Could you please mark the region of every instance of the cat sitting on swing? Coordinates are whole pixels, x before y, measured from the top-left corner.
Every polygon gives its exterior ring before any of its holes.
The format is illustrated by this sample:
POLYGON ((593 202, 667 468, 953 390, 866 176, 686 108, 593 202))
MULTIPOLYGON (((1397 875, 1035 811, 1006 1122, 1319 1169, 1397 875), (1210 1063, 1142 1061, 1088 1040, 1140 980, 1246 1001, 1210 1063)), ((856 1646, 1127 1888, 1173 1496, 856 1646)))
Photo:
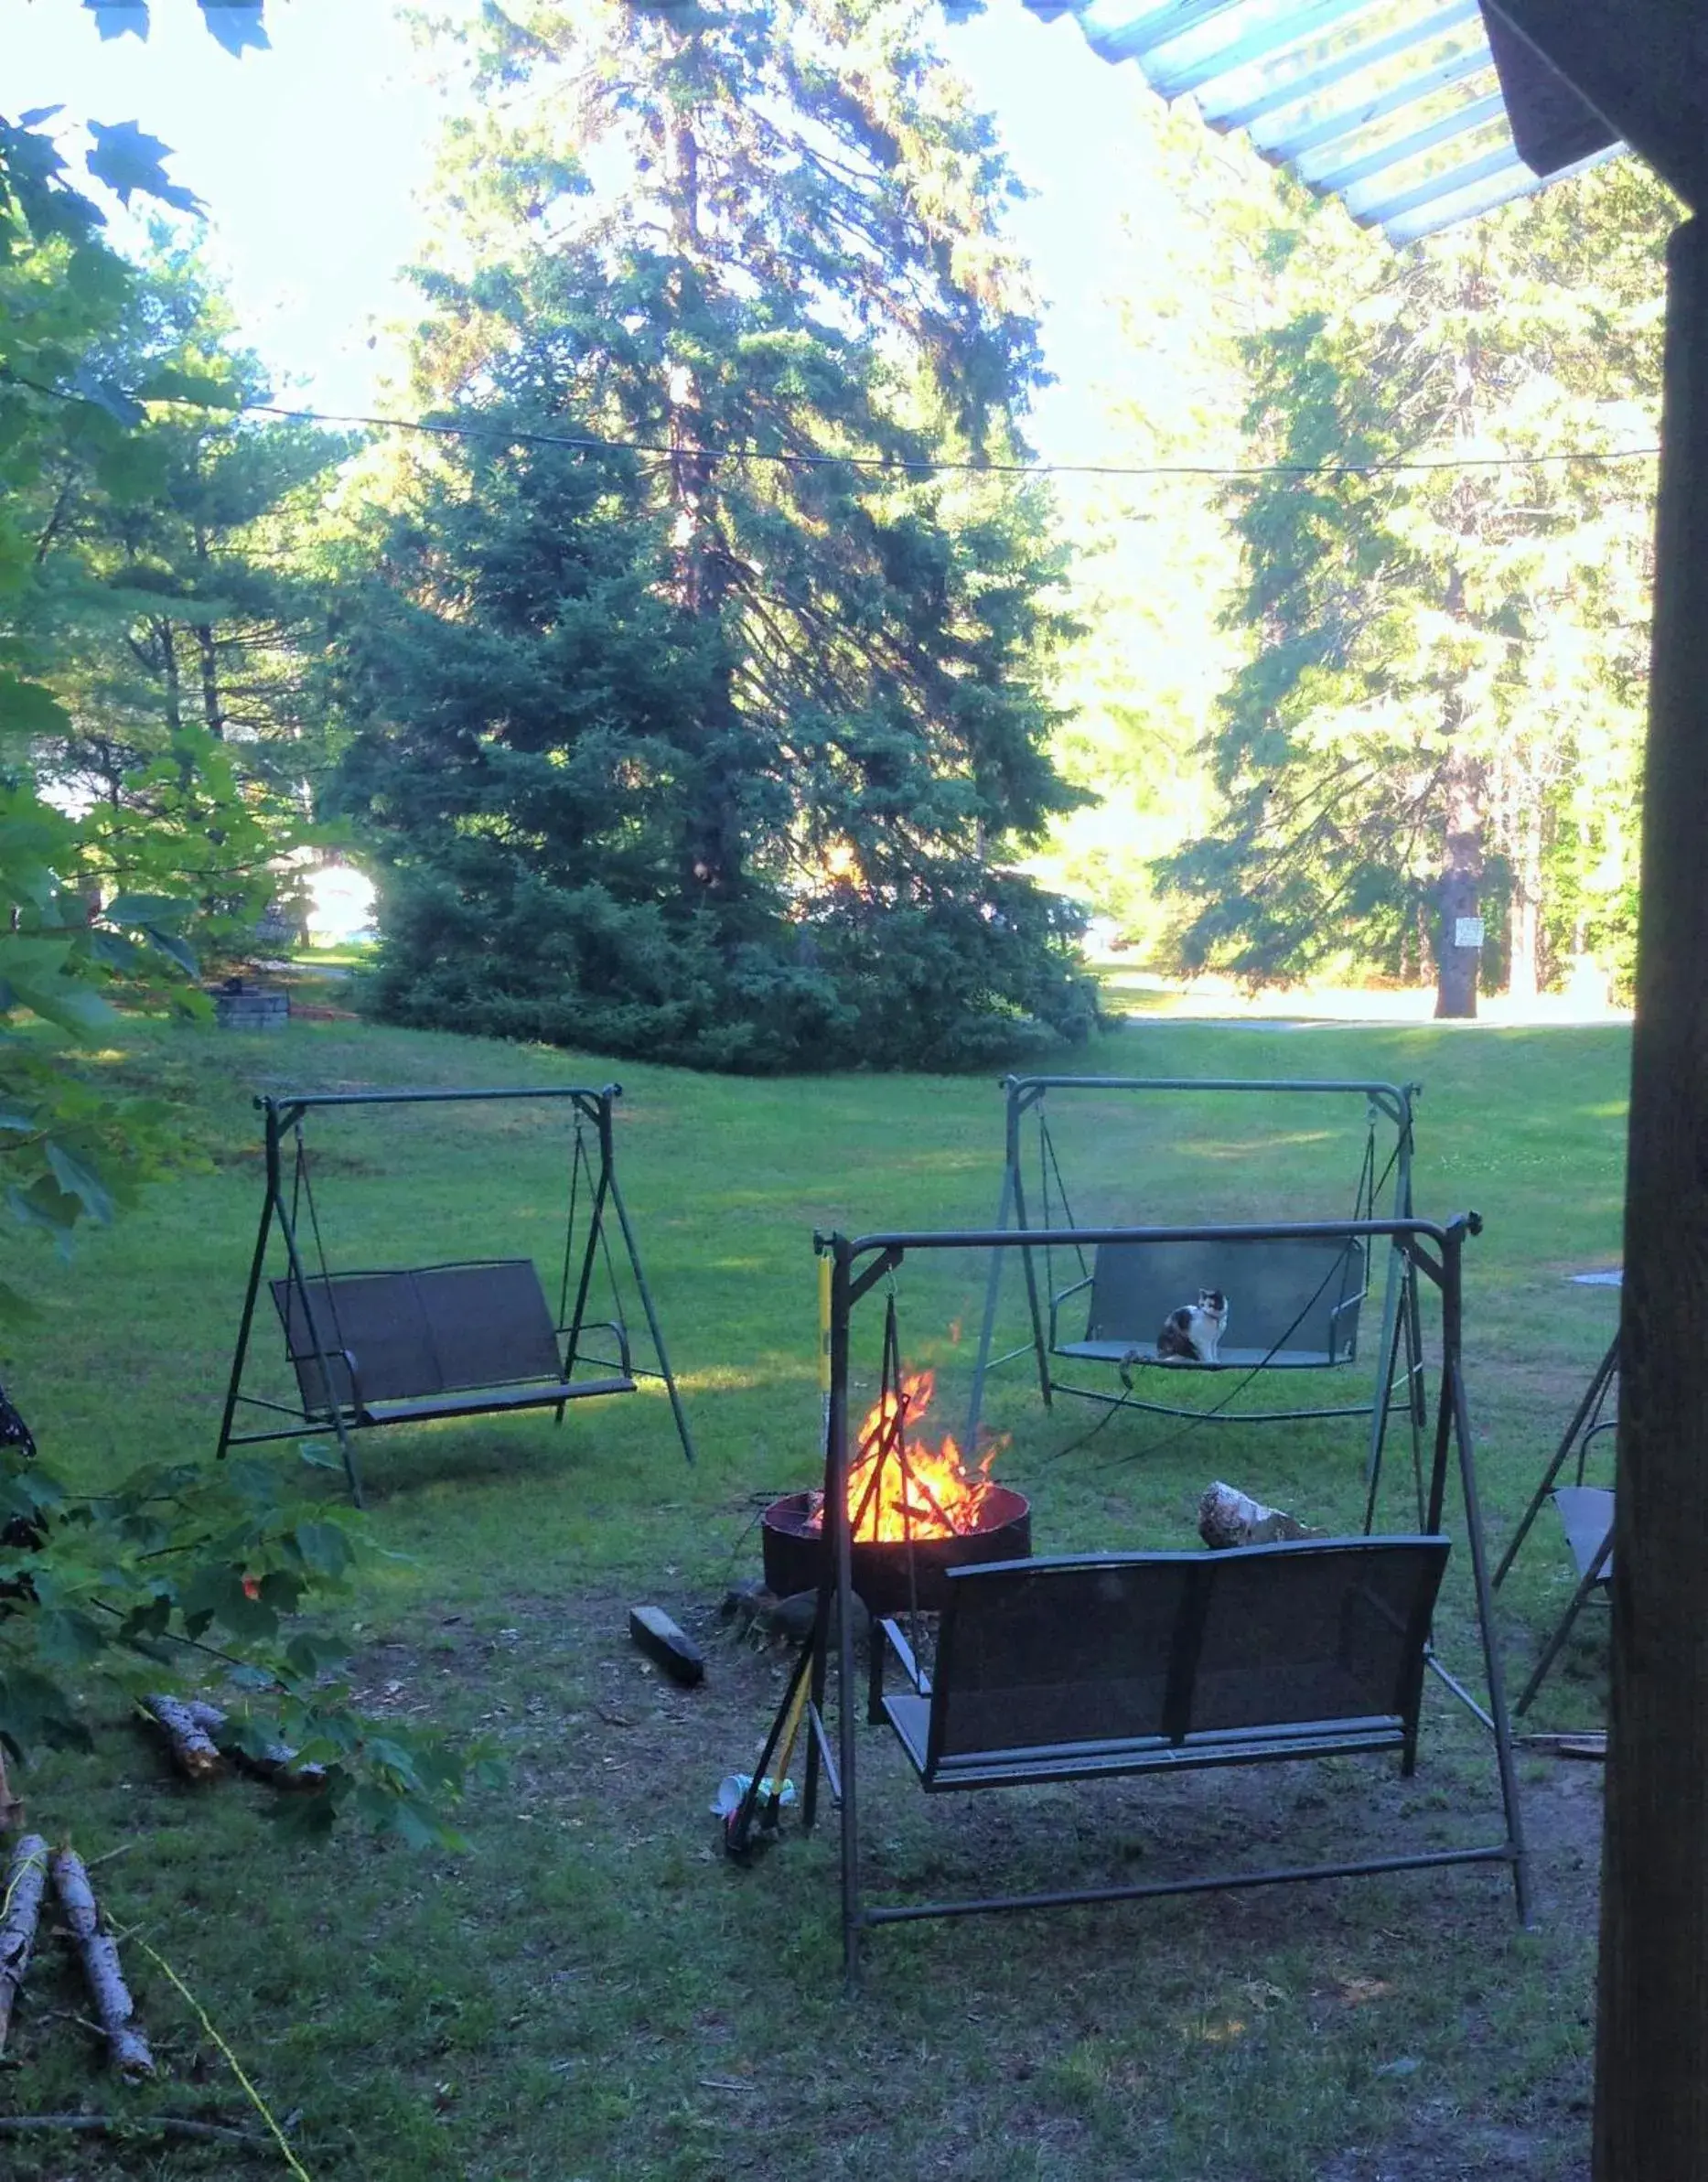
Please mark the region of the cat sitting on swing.
POLYGON ((1227 1295, 1218 1289, 1200 1289, 1195 1305, 1183 1305, 1167 1315, 1157 1336, 1156 1351, 1159 1360, 1173 1359, 1213 1365, 1219 1361, 1219 1348, 1228 1322, 1230 1306, 1227 1295))

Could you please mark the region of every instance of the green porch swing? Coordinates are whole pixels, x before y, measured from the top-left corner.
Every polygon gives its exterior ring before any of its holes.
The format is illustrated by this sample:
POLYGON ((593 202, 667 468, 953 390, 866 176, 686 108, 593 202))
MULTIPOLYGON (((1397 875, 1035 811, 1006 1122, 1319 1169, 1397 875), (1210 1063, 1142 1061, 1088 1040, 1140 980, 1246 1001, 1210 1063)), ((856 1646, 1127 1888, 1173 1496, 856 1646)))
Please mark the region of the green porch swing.
POLYGON ((553 1408, 560 1423, 569 1403, 637 1392, 639 1377, 664 1384, 685 1457, 693 1461, 693 1441, 614 1166, 613 1113, 620 1085, 601 1087, 295 1093, 255 1100, 265 1117, 265 1193, 229 1381, 216 1455, 329 1427, 337 1437, 353 1499, 362 1501, 353 1442, 357 1433, 380 1427, 553 1408), (564 1250, 555 1315, 532 1258, 492 1258, 363 1270, 334 1270, 328 1258, 304 1129, 308 1115, 323 1111, 530 1100, 568 1108, 573 1121, 564 1250), (297 1392, 295 1403, 249 1392, 246 1383, 256 1309, 263 1279, 276 1310, 297 1392), (638 1361, 607 1224, 613 1212, 653 1354, 651 1363, 638 1361), (595 1283, 602 1274, 611 1316, 593 1317, 595 1283), (283 1271, 267 1277, 275 1228, 284 1254, 283 1271), (238 1430, 239 1412, 263 1413, 259 1429, 238 1430), (313 1248, 312 1269, 304 1250, 304 1219, 313 1248))
POLYGON ((1375 1385, 1367 1400, 1235 1407, 1233 1394, 1268 1372, 1340 1372, 1359 1363, 1360 1325, 1375 1267, 1366 1241, 1345 1231, 1347 1224, 1413 1218, 1413 1109, 1421 1086, 1360 1080, 1066 1077, 1006 1078, 1004 1175, 996 1226, 1041 1237, 1020 1253, 1031 1338, 999 1354, 994 1352, 1004 1253, 992 1254, 968 1424, 968 1445, 975 1444, 989 1373, 1020 1357, 1031 1356, 1046 1405, 1058 1393, 1181 1419, 1255 1424, 1370 1415, 1370 1467, 1373 1489, 1390 1411, 1401 1407, 1420 1419, 1422 1345, 1416 1282, 1404 1252, 1386 1250, 1375 1385), (1151 1098, 1210 1093, 1271 1101, 1327 1094, 1362 1102, 1363 1123, 1349 1212, 1318 1235, 1224 1225, 1200 1236, 1181 1221, 1168 1241, 1061 1243, 1051 1237, 1079 1228, 1048 1115, 1049 1099, 1088 1093, 1151 1098), (1234 1338, 1210 1361, 1158 1353, 1158 1335, 1167 1315, 1208 1288, 1228 1295, 1234 1338), (1210 1407, 1194 1407, 1162 1392, 1167 1376, 1240 1373, 1230 1395, 1210 1407), (1106 1366, 1118 1375, 1118 1388, 1084 1383, 1082 1367, 1106 1366))

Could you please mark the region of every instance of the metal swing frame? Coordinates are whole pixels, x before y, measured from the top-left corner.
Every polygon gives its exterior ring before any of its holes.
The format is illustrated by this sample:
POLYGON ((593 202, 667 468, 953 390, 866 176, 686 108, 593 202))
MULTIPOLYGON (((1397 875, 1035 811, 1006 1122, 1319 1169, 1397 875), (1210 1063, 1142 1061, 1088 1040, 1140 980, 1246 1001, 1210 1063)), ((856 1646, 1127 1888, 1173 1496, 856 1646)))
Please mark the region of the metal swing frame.
MULTIPOLYGON (((817 1613, 725 1844, 739 1857, 751 1846, 751 1828, 777 1823, 776 1761, 804 1721, 808 1740, 801 1821, 811 1829, 825 1789, 840 1808, 841 1928, 847 1984, 858 1986, 865 1933, 882 1925, 931 1918, 1110 1903, 1204 1891, 1475 1863, 1507 1866, 1520 1923, 1531 1922, 1529 1866, 1493 1607, 1463 1360, 1463 1244, 1482 1224, 1474 1212, 1437 1224, 1415 1219, 1204 1231, 1216 1240, 1250 1232, 1269 1240, 1385 1239, 1439 1292, 1441 1309, 1441 1372, 1426 1504, 1419 1510, 1421 1536, 1387 1542, 1373 1535, 1373 1506, 1367 1508, 1365 1537, 1376 1544, 1445 1547, 1444 1522, 1450 1472, 1456 1472, 1482 1651, 1483 1700, 1445 1668, 1424 1635, 1421 1664, 1484 1726, 1493 1745, 1502 1817, 1499 1837, 1467 1846, 1204 1874, 1188 1879, 901 1903, 868 1901, 863 1878, 859 1811, 860 1724, 882 1722, 876 1665, 862 1679, 855 1663, 854 1571, 846 1491, 854 1449, 849 1397, 854 1311, 877 1284, 890 1281, 909 1254, 951 1250, 1026 1251, 1037 1245, 1158 1243, 1194 1239, 1198 1231, 1176 1229, 980 1231, 815 1236, 815 1248, 830 1266, 822 1559, 817 1613)), ((1273 1757, 1333 1755, 1336 1731, 1326 1722, 1314 1747, 1235 1747, 1241 1737, 1149 1736, 1128 1751, 1101 1739, 1026 1749, 1012 1781, 1100 1778, 1273 1757)), ((975 1583, 1061 1564, 1014 1563, 957 1572, 949 1582, 975 1583)), ((873 1650, 888 1642, 907 1668, 908 1647, 892 1621, 872 1628, 873 1650)), ((1011 1785, 994 1774, 957 1783, 921 1779, 922 1787, 1011 1785)), ((885 1376, 889 1379, 893 1316, 886 1316, 885 1376)), ((891 1455, 907 1464, 898 1424, 891 1455)), ((1348 1540, 1322 1542, 1325 1552, 1353 1544, 1348 1540)), ((1273 1555, 1313 1547, 1253 1549, 1273 1555)))
MULTIPOLYGON (((1405 1410, 1415 1435, 1423 1426, 1423 1347, 1416 1273, 1408 1253, 1396 1244, 1388 1251, 1376 1381, 1369 1402, 1255 1409, 1234 1407, 1232 1396, 1208 1409, 1149 1398, 1133 1392, 1125 1362, 1119 1393, 1057 1374, 1058 1314, 1066 1301, 1094 1284, 1086 1252, 1097 1238, 1077 1225, 1047 1123, 1050 1093, 1240 1094, 1271 1097, 1340 1094, 1363 1100, 1367 1128, 1351 1223, 1374 1220, 1387 1193, 1393 1221, 1413 1218, 1414 1106, 1423 1086, 1368 1080, 1011 1076, 1005 1079, 1004 1170, 995 1226, 1027 1237, 1020 1256, 1032 1338, 1015 1349, 993 1355, 1004 1262, 1001 1252, 993 1252, 968 1415, 967 1443, 975 1445, 989 1373, 1022 1355, 1033 1355, 1040 1393, 1047 1408, 1058 1392, 1107 1405, 1192 1421, 1260 1424, 1370 1416, 1368 1477, 1374 1496, 1391 1413, 1405 1410), (1026 1122, 1037 1112, 1040 1177, 1036 1224, 1025 1171, 1026 1122), (1054 1250, 1065 1247, 1072 1252, 1078 1277, 1059 1291, 1055 1284, 1054 1250), (1393 1148, 1380 1177, 1375 1169, 1376 1134, 1383 1119, 1392 1125, 1393 1148), (1064 1217, 1053 1218, 1052 1190, 1064 1217)), ((1329 1313, 1330 1322, 1349 1314, 1351 1329, 1344 1353, 1284 1359, 1285 1335, 1243 1366, 1168 1360, 1167 1372, 1245 1370, 1233 1393, 1261 1371, 1274 1369, 1340 1370, 1357 1360, 1357 1308, 1370 1295, 1371 1267, 1365 1257, 1357 1293, 1343 1294, 1329 1313)), ((1222 1238, 1236 1247, 1261 1244, 1278 1231, 1248 1224, 1170 1231, 1189 1242, 1222 1238)), ((1294 1327, 1315 1307, 1333 1273, 1333 1267, 1294 1320, 1294 1327)))
POLYGON ((253 1106, 264 1115, 264 1195, 229 1378, 216 1454, 222 1460, 230 1448, 289 1440, 329 1427, 337 1437, 352 1499, 363 1503, 352 1438, 361 1431, 428 1418, 501 1413, 525 1407, 552 1408, 559 1424, 571 1400, 636 1391, 637 1377, 663 1383, 685 1458, 695 1460, 692 1435, 616 1170, 613 1117, 620 1084, 600 1086, 257 1095, 253 1106), (550 1327, 555 1379, 531 1389, 532 1373, 452 1381, 458 1391, 437 1403, 377 1404, 363 1398, 352 1356, 338 1333, 337 1281, 414 1282, 417 1277, 523 1274, 542 1317, 550 1317, 532 1260, 487 1260, 338 1275, 328 1265, 303 1133, 306 1116, 324 1110, 525 1101, 568 1106, 574 1118, 564 1257, 556 1324, 550 1327), (286 1272, 271 1284, 300 1391, 295 1405, 244 1392, 244 1375, 274 1225, 284 1245, 286 1272), (613 1211, 656 1361, 646 1365, 634 1358, 607 1229, 613 1211), (595 1274, 602 1257, 617 1316, 600 1321, 588 1317, 595 1274), (254 1430, 237 1430, 240 1408, 290 1421, 254 1430), (608 1333, 617 1347, 615 1358, 596 1353, 586 1338, 608 1333), (306 1263, 300 1224, 306 1210, 317 1269, 306 1263), (585 1234, 577 1252, 575 1229, 584 1185, 587 1195, 585 1234), (286 1188, 286 1139, 295 1147, 286 1188), (577 1371, 590 1365, 603 1376, 576 1379, 577 1371))

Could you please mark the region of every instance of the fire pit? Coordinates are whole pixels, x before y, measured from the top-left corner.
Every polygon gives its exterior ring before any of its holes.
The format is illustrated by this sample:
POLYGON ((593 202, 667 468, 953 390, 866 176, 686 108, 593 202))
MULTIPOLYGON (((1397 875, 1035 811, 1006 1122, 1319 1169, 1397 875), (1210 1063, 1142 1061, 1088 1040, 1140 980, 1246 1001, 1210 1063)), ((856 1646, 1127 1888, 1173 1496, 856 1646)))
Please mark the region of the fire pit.
MULTIPOLYGON (((940 1611, 945 1602, 947 1571, 960 1565, 1029 1557, 1031 1550, 1029 1504, 1025 1496, 1005 1487, 992 1486, 983 1509, 983 1526, 971 1532, 915 1538, 911 1549, 913 1581, 909 1582, 909 1547, 905 1541, 854 1539, 852 1547, 854 1591, 875 1615, 892 1615, 908 1610, 916 1595, 920 1610, 940 1611)), ((803 1491, 781 1497, 765 1510, 762 1520, 764 1576, 768 1588, 781 1597, 818 1586, 821 1569, 821 1495, 803 1491)))
MULTIPOLYGON (((955 1566, 1026 1557, 1031 1551, 1029 1503, 1019 1492, 994 1482, 984 1474, 1001 1442, 969 1473, 951 1437, 934 1449, 909 1438, 906 1427, 929 1406, 934 1384, 931 1372, 904 1374, 897 1391, 886 1392, 862 1424, 847 1485, 854 1591, 873 1614, 895 1614, 916 1603, 923 1610, 940 1610, 945 1602, 947 1572, 955 1566)), ((776 1499, 762 1517, 763 1563, 767 1588, 781 1596, 817 1587, 822 1565, 822 1494, 804 1490, 776 1499)))

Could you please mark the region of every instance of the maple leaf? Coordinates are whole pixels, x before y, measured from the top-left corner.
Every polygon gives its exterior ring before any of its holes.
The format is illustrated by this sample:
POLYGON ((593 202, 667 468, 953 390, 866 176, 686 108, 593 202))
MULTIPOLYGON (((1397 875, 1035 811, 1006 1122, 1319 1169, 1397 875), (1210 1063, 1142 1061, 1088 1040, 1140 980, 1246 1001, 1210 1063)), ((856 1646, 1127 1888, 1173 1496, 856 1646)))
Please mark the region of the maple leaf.
POLYGON ((202 202, 188 188, 168 179, 163 165, 172 147, 142 131, 137 122, 108 125, 91 121, 88 125, 96 148, 86 157, 88 170, 128 205, 133 193, 140 192, 188 211, 200 211, 202 202))

